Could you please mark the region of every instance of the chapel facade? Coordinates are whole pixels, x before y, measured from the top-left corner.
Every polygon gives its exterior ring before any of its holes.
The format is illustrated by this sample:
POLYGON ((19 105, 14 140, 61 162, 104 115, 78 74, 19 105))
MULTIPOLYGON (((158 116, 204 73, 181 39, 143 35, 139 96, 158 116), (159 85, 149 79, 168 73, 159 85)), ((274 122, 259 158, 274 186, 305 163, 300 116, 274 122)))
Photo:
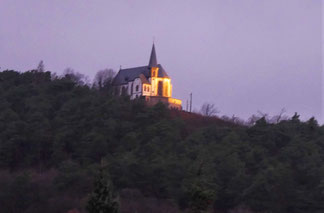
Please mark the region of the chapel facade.
POLYGON ((161 65, 157 63, 156 53, 154 44, 153 43, 150 59, 148 65, 146 66, 137 67, 125 69, 120 69, 113 82, 114 90, 116 95, 128 95, 131 99, 142 98, 146 100, 147 104, 152 106, 160 102, 166 104, 170 108, 182 110, 182 101, 178 99, 172 98, 172 88, 171 79, 161 65))

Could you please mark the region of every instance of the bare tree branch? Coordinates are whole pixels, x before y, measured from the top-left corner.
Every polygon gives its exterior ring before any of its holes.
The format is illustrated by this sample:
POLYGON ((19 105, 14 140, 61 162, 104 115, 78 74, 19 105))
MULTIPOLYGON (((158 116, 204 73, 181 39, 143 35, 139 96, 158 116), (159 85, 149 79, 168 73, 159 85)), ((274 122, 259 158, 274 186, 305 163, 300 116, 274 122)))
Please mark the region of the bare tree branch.
POLYGON ((111 87, 112 83, 113 80, 116 74, 116 72, 112 69, 107 69, 109 68, 102 70, 101 70, 97 72, 93 82, 93 87, 94 87, 100 90, 105 89, 103 88, 109 89, 111 87))
POLYGON ((204 103, 201 108, 200 112, 202 115, 207 116, 209 117, 214 116, 220 112, 214 105, 215 104, 208 103, 204 103))

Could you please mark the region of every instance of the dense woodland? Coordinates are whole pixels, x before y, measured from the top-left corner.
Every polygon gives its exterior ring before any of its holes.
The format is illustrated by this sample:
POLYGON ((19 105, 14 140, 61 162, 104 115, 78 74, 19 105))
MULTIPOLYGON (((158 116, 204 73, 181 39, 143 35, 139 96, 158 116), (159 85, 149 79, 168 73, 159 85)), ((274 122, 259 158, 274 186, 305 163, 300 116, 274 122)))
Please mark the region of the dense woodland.
POLYGON ((300 121, 297 114, 287 120, 270 123, 263 117, 250 126, 236 124, 213 117, 184 112, 168 110, 162 103, 150 108, 141 100, 130 101, 127 96, 116 97, 112 95, 111 76, 102 73, 97 75, 95 83, 91 84, 85 82, 83 76, 70 70, 60 77, 40 69, 28 72, 4 71, 0 72, 0 212, 5 213, 33 213, 91 212, 93 193, 100 193, 100 189, 106 186, 108 193, 116 208, 122 213, 175 212, 252 212, 275 213, 315 213, 324 212, 324 127, 318 125, 315 119, 300 121))

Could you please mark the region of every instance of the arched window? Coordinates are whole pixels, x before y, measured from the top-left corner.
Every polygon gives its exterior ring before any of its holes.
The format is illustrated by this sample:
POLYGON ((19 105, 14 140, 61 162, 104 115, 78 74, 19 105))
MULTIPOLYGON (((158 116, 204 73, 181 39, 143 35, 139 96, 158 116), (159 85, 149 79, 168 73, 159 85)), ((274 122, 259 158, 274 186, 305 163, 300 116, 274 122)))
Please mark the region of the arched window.
POLYGON ((166 96, 170 95, 168 93, 168 85, 169 87, 168 83, 164 83, 164 95, 166 96))
POLYGON ((163 96, 163 82, 162 81, 158 81, 158 92, 157 90, 158 96, 163 96))
POLYGON ((136 91, 140 90, 139 89, 139 85, 136 85, 136 91))
POLYGON ((144 85, 144 91, 146 91, 146 85, 144 85))
POLYGON ((155 71, 152 72, 153 77, 155 77, 155 71))

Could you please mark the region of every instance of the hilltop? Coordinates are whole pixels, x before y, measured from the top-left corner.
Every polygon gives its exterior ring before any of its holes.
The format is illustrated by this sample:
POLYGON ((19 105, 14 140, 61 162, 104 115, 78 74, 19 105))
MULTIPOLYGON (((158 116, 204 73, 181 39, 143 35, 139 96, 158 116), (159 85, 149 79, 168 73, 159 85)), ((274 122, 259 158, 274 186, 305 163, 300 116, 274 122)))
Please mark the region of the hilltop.
POLYGON ((5 71, 0 73, 0 212, 66 212, 70 210, 84 212, 97 175, 100 168, 104 170, 112 183, 120 204, 120 212, 204 212, 228 212, 238 210, 249 212, 322 212, 324 208, 323 202, 324 158, 324 127, 319 125, 313 118, 305 122, 300 121, 297 114, 290 119, 273 124, 262 118, 252 126, 237 125, 216 117, 207 117, 198 114, 169 109, 162 103, 149 108, 141 98, 130 101, 127 96, 116 97, 112 95, 111 79, 106 80, 99 88, 97 82, 91 86, 83 81, 82 75, 72 72, 57 76, 49 72, 40 72, 35 70, 27 72, 5 71))

